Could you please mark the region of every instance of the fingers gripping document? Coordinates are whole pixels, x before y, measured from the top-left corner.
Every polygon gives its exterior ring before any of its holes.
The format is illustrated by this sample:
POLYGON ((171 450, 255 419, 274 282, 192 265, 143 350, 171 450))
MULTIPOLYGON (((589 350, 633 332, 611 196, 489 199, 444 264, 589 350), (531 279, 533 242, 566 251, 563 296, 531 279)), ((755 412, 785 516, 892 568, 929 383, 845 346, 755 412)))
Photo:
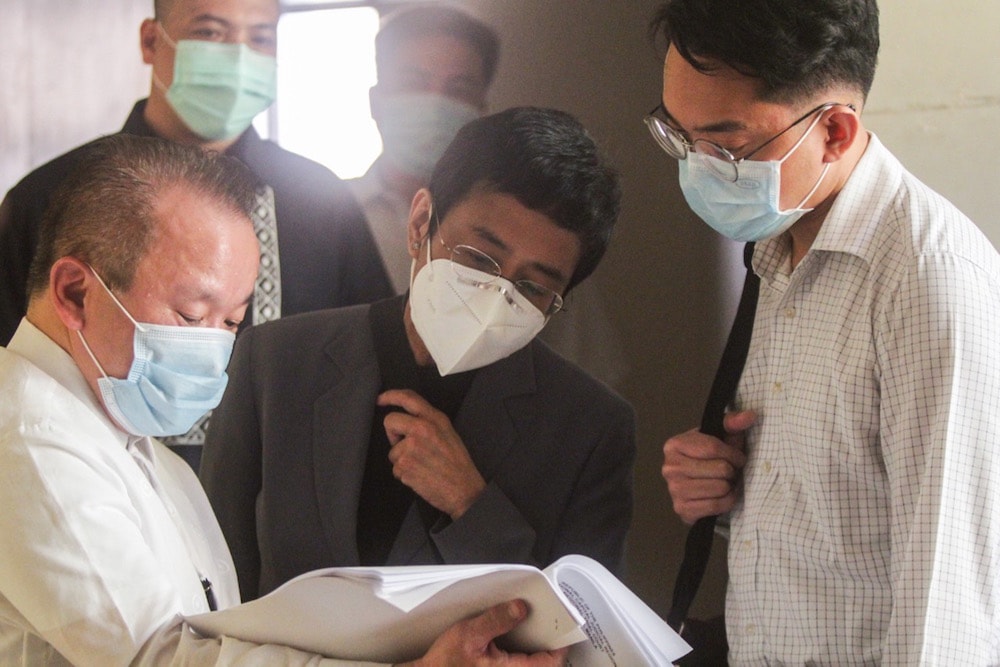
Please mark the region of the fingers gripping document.
POLYGON ((187 621, 198 632, 207 636, 225 635, 259 643, 277 643, 338 658, 400 663, 421 656, 443 631, 459 620, 475 615, 493 605, 514 598, 524 599, 531 608, 527 619, 499 642, 509 649, 529 652, 571 646, 567 662, 574 667, 629 667, 669 665, 691 649, 668 625, 604 567, 588 557, 574 555, 563 557, 542 571, 531 566, 506 564, 322 569, 299 576, 264 597, 233 608, 189 617, 187 621))

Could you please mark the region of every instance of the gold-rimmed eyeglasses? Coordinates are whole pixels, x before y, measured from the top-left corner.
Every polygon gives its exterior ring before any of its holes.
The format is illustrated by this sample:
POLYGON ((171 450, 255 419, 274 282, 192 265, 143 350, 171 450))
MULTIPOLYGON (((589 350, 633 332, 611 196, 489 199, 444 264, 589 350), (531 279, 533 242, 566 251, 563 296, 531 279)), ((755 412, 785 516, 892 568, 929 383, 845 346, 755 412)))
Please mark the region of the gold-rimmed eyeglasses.
POLYGON ((563 297, 557 292, 541 284, 525 279, 514 281, 502 275, 501 267, 491 256, 472 246, 464 244, 449 246, 443 237, 440 221, 435 220, 440 244, 450 253, 450 262, 452 269, 459 280, 483 289, 494 289, 504 296, 509 305, 516 309, 522 307, 498 280, 502 278, 512 284, 518 293, 534 306, 547 318, 564 309, 563 297))

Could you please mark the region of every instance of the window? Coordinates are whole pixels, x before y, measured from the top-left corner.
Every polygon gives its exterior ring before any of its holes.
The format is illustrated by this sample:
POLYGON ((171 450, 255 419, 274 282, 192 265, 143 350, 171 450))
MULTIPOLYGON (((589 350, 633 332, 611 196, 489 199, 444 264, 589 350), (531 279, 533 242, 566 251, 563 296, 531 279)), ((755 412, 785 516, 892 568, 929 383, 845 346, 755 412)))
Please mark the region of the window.
POLYGON ((379 24, 379 13, 372 7, 301 10, 287 6, 278 25, 278 99, 269 111, 255 120, 255 126, 262 135, 271 138, 288 150, 303 155, 323 164, 345 179, 362 175, 381 151, 381 140, 369 110, 368 89, 375 84, 374 40, 379 24))

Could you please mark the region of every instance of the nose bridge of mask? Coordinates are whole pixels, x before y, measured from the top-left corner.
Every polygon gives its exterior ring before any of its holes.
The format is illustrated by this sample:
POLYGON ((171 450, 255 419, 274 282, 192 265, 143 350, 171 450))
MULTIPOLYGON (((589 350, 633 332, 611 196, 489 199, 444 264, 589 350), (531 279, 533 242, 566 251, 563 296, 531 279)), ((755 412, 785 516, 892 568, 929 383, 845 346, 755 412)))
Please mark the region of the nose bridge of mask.
POLYGON ((245 92, 255 90, 257 86, 268 83, 267 77, 262 74, 255 76, 253 65, 264 66, 269 57, 255 52, 244 44, 212 42, 197 40, 183 40, 178 43, 174 72, 175 82, 179 85, 217 85, 221 76, 234 83, 235 92, 245 92))
POLYGON ((177 374, 214 376, 224 372, 230 358, 235 335, 229 331, 208 327, 182 327, 162 325, 147 325, 141 334, 135 338, 135 364, 130 374, 140 375, 144 372, 146 365, 158 366, 161 370, 168 365, 163 362, 169 357, 170 372, 177 374), (207 348, 218 348, 212 355, 205 354, 207 348), (206 368, 206 362, 210 363, 210 368, 206 368))
MULTIPOLYGON (((490 313, 484 313, 479 310, 474 311, 481 323, 493 320, 496 309, 502 305, 515 311, 522 310, 527 307, 537 310, 517 289, 513 282, 503 277, 479 271, 483 275, 479 281, 472 277, 465 277, 455 276, 458 281, 475 286, 478 290, 489 290, 497 292, 502 298, 494 300, 490 313)), ((435 262, 431 259, 432 232, 428 232, 427 249, 425 266, 421 270, 427 270, 429 278, 433 281, 435 270, 435 262)), ((447 261, 448 269, 452 270, 450 257, 446 260, 437 260, 443 267, 447 261)), ((429 221, 434 219, 432 203, 428 212, 429 221)), ((412 291, 414 275, 411 265, 411 273, 410 286, 412 291)), ((471 272, 476 270, 466 267, 463 272, 471 272)), ((440 243, 440 220, 437 224, 440 243)))

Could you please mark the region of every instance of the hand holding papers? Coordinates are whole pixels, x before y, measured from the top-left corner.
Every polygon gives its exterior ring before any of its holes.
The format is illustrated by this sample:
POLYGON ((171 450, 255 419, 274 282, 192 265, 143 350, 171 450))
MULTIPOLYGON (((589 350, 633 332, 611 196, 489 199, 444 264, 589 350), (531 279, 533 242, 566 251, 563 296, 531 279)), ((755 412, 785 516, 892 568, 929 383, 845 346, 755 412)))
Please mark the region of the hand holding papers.
POLYGON ((689 651, 689 646, 637 597, 595 560, 576 555, 566 556, 542 571, 522 564, 323 569, 300 576, 261 599, 226 610, 187 618, 193 629, 207 636, 226 635, 260 643, 277 643, 338 658, 398 662, 417 658, 452 624, 508 599, 524 599, 530 607, 529 617, 502 640, 505 647, 528 652, 571 646, 567 662, 574 667, 667 665, 689 651))

